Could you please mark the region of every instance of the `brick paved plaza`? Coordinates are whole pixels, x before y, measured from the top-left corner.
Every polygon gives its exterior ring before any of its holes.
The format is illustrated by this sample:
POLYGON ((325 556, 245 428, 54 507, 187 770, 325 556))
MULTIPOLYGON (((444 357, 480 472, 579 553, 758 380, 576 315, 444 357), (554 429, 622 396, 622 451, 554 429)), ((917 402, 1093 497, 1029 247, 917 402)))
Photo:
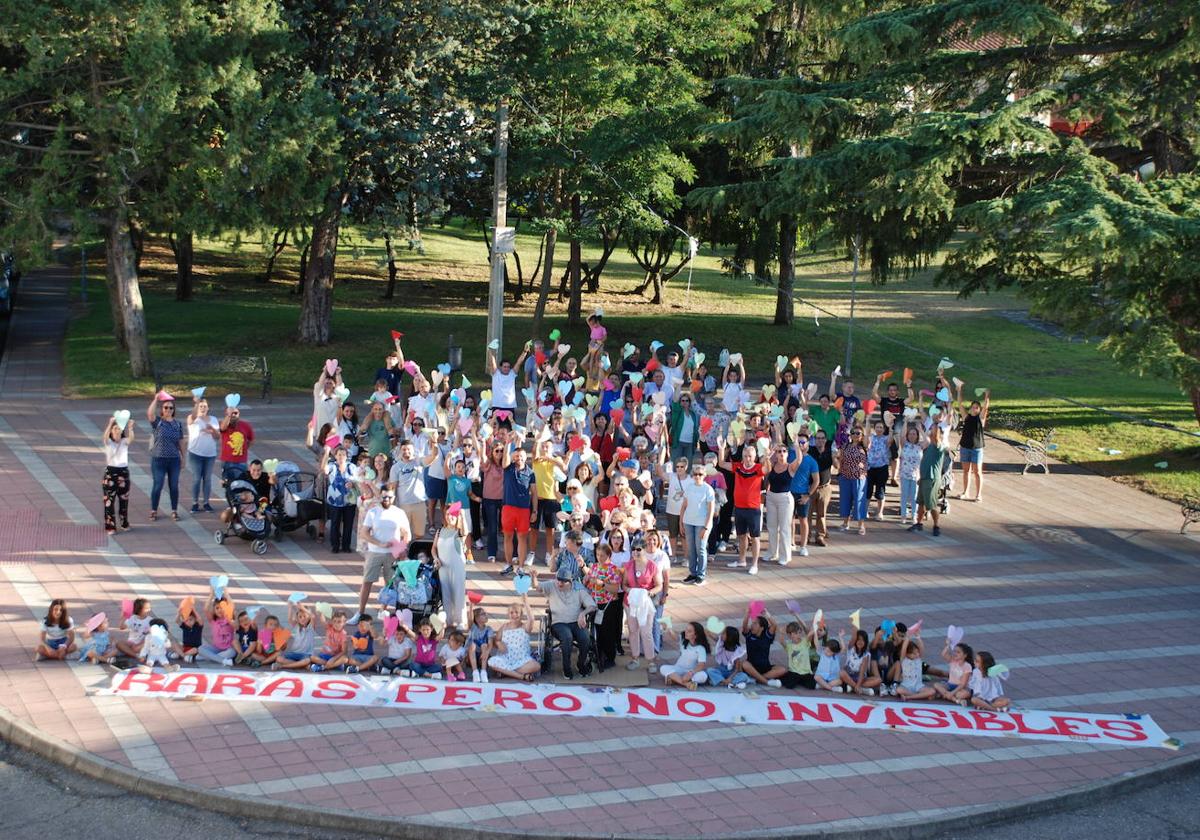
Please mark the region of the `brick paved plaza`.
MULTIPOLYGON (((184 786, 424 823, 537 834, 706 836, 864 827, 939 818, 964 808, 1013 803, 1142 770, 1193 753, 1200 733, 1200 681, 1191 674, 1200 589, 1200 540, 1179 534, 1178 507, 1103 478, 1055 464, 1052 475, 1020 475, 1019 452, 990 440, 985 505, 955 504, 939 539, 906 533, 895 521, 873 524, 867 537, 835 532, 830 545, 784 568, 766 564, 757 579, 717 566, 706 588, 674 588, 668 611, 675 621, 740 616, 752 597, 782 615, 785 597, 824 611, 837 629, 860 607, 865 627, 885 618, 923 622, 932 643, 950 622, 967 627, 966 640, 1010 666, 1009 693, 1022 708, 1146 714, 1185 744, 1182 752, 890 731, 824 730, 452 712, 403 712, 307 705, 172 701, 87 695, 111 677, 102 666, 31 662, 39 619, 51 597, 66 597, 78 625, 100 608, 118 616, 123 597, 148 596, 166 619, 184 595, 205 596, 209 576, 226 573, 240 602, 278 604, 296 589, 353 610, 361 566, 359 555, 337 555, 297 531, 257 557, 241 539, 219 546, 212 539, 216 514, 147 521, 149 480, 144 446, 133 446, 132 530, 107 538, 102 529, 100 434, 114 408, 144 412, 144 400, 74 401, 60 398, 63 280, 27 278, 0 375, 0 599, 6 620, 0 628, 0 706, 45 733, 108 760, 184 786)), ((310 400, 302 394, 265 405, 247 397, 243 410, 260 435, 254 455, 312 462, 301 443, 310 400)), ((483 592, 494 617, 516 594, 495 564, 469 566, 469 588, 483 592)))

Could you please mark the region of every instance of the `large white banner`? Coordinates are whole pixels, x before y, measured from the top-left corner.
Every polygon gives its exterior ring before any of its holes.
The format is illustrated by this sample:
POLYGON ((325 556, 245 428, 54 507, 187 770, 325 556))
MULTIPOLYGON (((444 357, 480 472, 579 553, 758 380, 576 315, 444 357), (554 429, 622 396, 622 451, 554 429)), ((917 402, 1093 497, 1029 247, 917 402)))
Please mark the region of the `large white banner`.
POLYGON ((883 701, 874 702, 838 695, 822 696, 644 689, 511 683, 472 683, 327 674, 250 674, 214 671, 186 670, 165 674, 128 671, 113 675, 111 686, 100 693, 137 697, 165 698, 191 696, 230 701, 305 703, 396 709, 441 710, 469 710, 486 713, 580 716, 824 728, 888 729, 992 737, 1012 737, 1057 741, 1072 741, 1132 747, 1179 747, 1148 716, 1034 711, 993 712, 943 705, 883 701))

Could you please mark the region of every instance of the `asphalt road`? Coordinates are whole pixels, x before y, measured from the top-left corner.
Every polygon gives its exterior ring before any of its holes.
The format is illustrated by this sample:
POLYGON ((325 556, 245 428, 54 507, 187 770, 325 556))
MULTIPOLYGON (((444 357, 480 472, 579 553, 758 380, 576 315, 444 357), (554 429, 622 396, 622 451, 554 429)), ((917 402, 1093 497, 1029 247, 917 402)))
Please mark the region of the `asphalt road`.
MULTIPOLYGON (((0 802, 4 802, 2 837, 6 840, 76 840, 127 840, 132 836, 142 838, 220 838, 226 840, 305 837, 322 840, 364 840, 363 835, 332 833, 294 827, 289 824, 235 819, 183 805, 146 798, 78 775, 0 742, 0 802)), ((1013 823, 989 826, 964 825, 958 830, 937 835, 938 840, 1171 840, 1200 839, 1200 821, 1196 807, 1200 800, 1200 771, 1194 771, 1145 790, 1106 799, 1098 804, 1013 823)))

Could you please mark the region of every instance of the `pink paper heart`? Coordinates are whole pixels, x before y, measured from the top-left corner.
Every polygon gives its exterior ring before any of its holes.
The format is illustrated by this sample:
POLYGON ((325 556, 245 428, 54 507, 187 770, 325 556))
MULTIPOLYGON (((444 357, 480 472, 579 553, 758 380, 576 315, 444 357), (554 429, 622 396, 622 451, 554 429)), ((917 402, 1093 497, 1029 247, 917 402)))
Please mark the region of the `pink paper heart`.
POLYGON ((336 434, 331 434, 325 441, 325 445, 331 449, 337 448, 342 443, 342 438, 336 434))
POLYGON ((338 366, 338 360, 330 358, 325 360, 325 370, 328 376, 333 377, 336 373, 338 366))
POLYGON ((764 602, 760 600, 753 600, 749 606, 749 615, 752 621, 764 612, 765 606, 764 602))
POLYGON ((385 618, 383 623, 385 639, 390 639, 396 635, 400 622, 398 618, 394 616, 390 616, 385 618))
POLYGON ((462 506, 461 502, 454 502, 447 507, 446 512, 451 515, 458 515, 462 510, 462 506))
POLYGON ((130 618, 133 614, 133 601, 130 599, 124 599, 121 603, 122 616, 126 619, 130 618))
POLYGON ((392 555, 394 559, 398 559, 402 556, 406 554, 408 547, 408 543, 403 540, 393 540, 389 546, 392 555))
POLYGON ((403 368, 408 374, 413 375, 417 374, 418 368, 415 362, 411 360, 406 360, 404 364, 403 363, 403 368))
POLYGON ((156 395, 156 400, 160 402, 174 402, 176 398, 164 389, 159 391, 156 395))

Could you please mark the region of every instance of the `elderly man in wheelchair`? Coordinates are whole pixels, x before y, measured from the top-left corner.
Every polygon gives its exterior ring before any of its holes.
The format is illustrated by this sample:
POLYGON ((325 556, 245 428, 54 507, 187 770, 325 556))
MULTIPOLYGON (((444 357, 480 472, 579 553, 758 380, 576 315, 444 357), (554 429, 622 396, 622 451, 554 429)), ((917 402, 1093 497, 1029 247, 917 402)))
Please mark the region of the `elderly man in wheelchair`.
MULTIPOLYGON (((588 677, 592 670, 590 658, 592 644, 589 629, 589 618, 598 609, 595 601, 586 590, 574 588, 574 575, 568 568, 559 568, 554 580, 538 582, 536 568, 534 572, 535 585, 547 599, 550 615, 550 632, 560 642, 563 661, 563 675, 566 680, 574 680, 575 672, 571 666, 572 645, 578 646, 577 672, 584 678, 588 677)), ((550 662, 546 661, 543 667, 548 668, 550 662)))

